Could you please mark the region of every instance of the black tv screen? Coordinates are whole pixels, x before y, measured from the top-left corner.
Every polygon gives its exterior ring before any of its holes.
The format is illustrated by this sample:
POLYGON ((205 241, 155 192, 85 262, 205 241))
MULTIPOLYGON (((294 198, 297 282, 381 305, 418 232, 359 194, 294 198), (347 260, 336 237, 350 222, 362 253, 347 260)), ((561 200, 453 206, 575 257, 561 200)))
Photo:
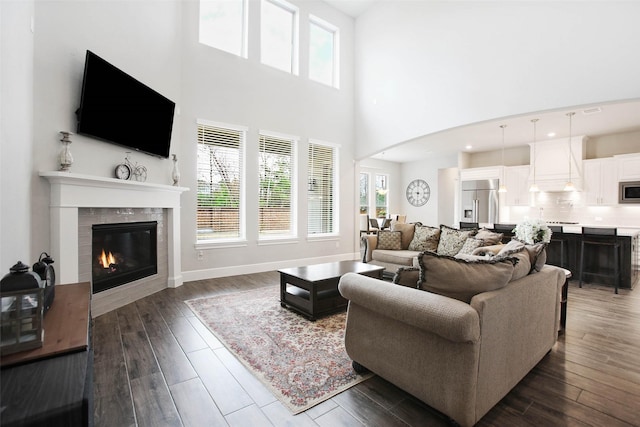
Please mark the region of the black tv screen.
POLYGON ((80 107, 77 112, 78 118, 77 133, 120 145, 138 151, 165 158, 169 158, 175 103, 106 61, 91 51, 87 51, 85 65, 80 107))

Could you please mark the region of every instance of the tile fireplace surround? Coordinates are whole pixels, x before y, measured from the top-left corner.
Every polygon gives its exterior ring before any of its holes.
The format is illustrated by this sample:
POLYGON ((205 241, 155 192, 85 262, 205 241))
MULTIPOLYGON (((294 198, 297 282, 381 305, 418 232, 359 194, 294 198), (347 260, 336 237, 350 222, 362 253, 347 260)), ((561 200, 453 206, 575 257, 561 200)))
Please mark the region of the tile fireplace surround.
MULTIPOLYGON (((180 195, 189 188, 142 182, 129 181, 64 172, 41 172, 40 176, 48 180, 51 186, 50 199, 50 253, 56 261, 56 282, 60 284, 75 283, 81 280, 87 280, 87 266, 80 266, 80 259, 86 259, 86 254, 80 254, 79 228, 80 224, 79 219, 87 209, 96 208, 118 212, 144 212, 146 207, 153 216, 162 212, 167 249, 166 283, 160 283, 161 288, 180 286, 183 282, 181 271, 180 218, 180 195)), ((141 280, 92 295, 92 316, 96 316, 119 307, 158 290, 157 283, 144 286, 137 286, 141 280), (131 285, 136 285, 134 292, 131 285)))

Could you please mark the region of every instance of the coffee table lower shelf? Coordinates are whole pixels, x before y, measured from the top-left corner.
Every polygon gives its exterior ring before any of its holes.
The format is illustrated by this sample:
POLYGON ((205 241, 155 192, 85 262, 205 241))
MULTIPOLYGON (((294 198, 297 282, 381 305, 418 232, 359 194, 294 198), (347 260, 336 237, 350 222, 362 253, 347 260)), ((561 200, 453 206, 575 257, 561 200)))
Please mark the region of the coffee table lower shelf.
POLYGON ((291 268, 279 270, 281 286, 281 306, 295 311, 312 320, 324 315, 345 310, 348 304, 348 300, 342 297, 338 290, 338 284, 341 276, 349 272, 357 273, 381 279, 384 268, 377 266, 356 261, 340 261, 342 262, 320 264, 303 267, 291 268))

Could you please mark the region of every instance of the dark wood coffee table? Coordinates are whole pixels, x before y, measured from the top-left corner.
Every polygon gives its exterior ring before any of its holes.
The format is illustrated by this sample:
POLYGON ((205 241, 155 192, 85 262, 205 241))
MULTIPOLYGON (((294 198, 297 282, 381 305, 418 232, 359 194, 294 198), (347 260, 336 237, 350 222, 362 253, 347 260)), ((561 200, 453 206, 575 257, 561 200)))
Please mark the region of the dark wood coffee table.
POLYGON ((319 316, 339 311, 346 308, 348 301, 339 294, 338 283, 342 275, 351 272, 381 279, 384 268, 376 265, 363 263, 358 261, 339 261, 341 262, 328 263, 299 267, 289 268, 278 270, 280 274, 280 284, 281 306, 287 307, 304 315, 311 320, 315 320, 319 316))

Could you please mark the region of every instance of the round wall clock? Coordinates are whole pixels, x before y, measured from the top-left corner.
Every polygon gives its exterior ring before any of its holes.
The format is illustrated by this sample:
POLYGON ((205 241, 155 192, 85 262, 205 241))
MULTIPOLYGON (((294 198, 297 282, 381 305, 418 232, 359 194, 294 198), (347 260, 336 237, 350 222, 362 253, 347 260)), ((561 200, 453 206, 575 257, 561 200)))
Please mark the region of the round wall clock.
POLYGON ((427 182, 421 179, 417 179, 410 182, 406 190, 406 198, 410 204, 417 207, 422 206, 427 203, 430 197, 430 188, 427 182))

